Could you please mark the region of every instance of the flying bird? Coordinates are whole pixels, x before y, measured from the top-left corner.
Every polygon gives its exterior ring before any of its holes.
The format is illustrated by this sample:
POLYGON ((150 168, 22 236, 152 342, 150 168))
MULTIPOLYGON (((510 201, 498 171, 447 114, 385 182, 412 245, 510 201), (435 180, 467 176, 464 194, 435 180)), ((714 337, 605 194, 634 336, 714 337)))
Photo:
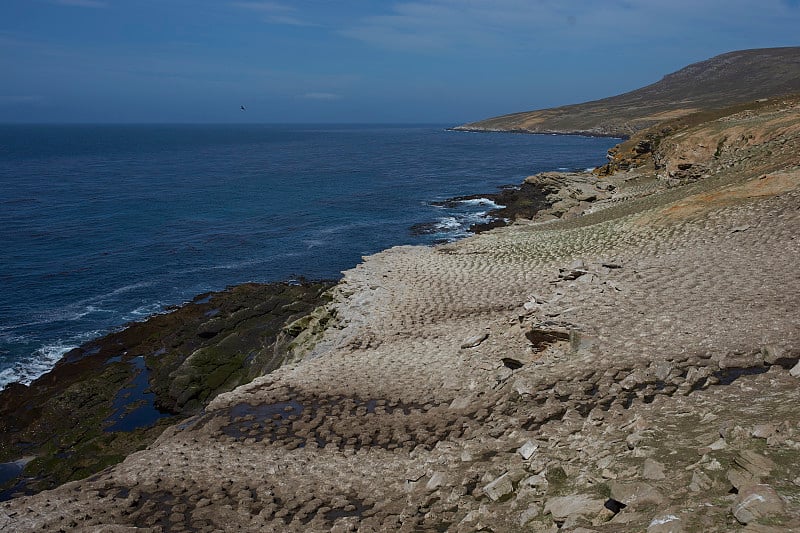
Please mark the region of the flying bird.
POLYGON ((241 105, 240 107, 241 111, 245 111, 246 109, 244 105, 241 105))

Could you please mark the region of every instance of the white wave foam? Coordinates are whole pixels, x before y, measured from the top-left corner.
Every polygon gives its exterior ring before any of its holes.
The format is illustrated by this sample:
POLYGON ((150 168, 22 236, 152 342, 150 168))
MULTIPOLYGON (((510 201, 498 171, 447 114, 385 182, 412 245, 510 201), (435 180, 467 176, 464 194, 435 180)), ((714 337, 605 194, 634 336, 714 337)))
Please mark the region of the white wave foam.
POLYGON ((504 207, 487 198, 479 198, 475 199, 462 200, 458 202, 464 205, 473 206, 487 207, 491 209, 498 209, 504 207))
POLYGON ((120 287, 109 292, 74 302, 59 308, 51 309, 34 316, 33 320, 26 322, 18 323, 6 326, 0 326, 0 332, 11 331, 21 328, 32 326, 40 326, 54 323, 55 322, 70 322, 80 320, 88 315, 95 313, 114 313, 114 310, 100 307, 97 304, 105 303, 108 299, 123 293, 140 288, 151 286, 154 282, 149 281, 147 282, 140 282, 120 287))
POLYGON ((5 333, 13 328, 10 327, 0 327, 0 342, 7 343, 23 343, 28 341, 30 337, 29 335, 14 333, 5 333))
POLYGON ((28 385, 36 379, 47 372, 52 369, 56 362, 67 352, 77 347, 77 345, 61 342, 59 339, 56 343, 45 345, 36 350, 30 357, 23 361, 16 362, 13 366, 4 370, 0 371, 0 390, 4 389, 9 383, 18 382, 28 385))
POLYGON ((305 244, 307 249, 312 249, 321 246, 323 246, 328 242, 322 239, 304 239, 302 242, 305 244))
POLYGON ((456 217, 443 217, 438 219, 435 225, 435 229, 443 232, 450 231, 461 228, 463 226, 456 217))
POLYGON ((244 260, 221 264, 197 267, 175 271, 175 274, 183 275, 188 274, 192 274, 211 271, 226 270, 233 270, 245 267, 251 267, 275 261, 278 258, 286 258, 295 257, 301 255, 299 252, 285 252, 278 254, 272 254, 266 258, 260 258, 244 260))
POLYGON ((140 306, 124 315, 123 320, 129 321, 133 320, 137 321, 163 311, 165 305, 161 302, 155 302, 140 306))
POLYGON ((96 312, 113 313, 111 310, 97 308, 90 306, 80 308, 76 305, 71 305, 60 309, 56 309, 37 315, 37 319, 26 322, 17 323, 7 326, 0 326, 0 331, 4 332, 26 327, 31 326, 39 326, 58 322, 67 321, 66 322, 79 320, 88 315, 96 312))
POLYGON ((72 308, 84 306, 88 308, 92 304, 102 302, 107 299, 114 296, 141 288, 152 286, 156 282, 150 281, 143 281, 120 287, 109 292, 87 298, 76 302, 68 307, 72 308))
POLYGON ((488 216, 488 212, 476 212, 478 213, 473 213, 464 217, 464 222, 468 225, 479 223, 483 223, 492 219, 488 216))
POLYGON ((378 221, 374 220, 368 221, 354 222, 343 224, 336 224, 327 226, 317 229, 313 232, 314 235, 327 236, 343 233, 354 229, 369 228, 374 227, 378 221))
POLYGON ((487 211, 473 213, 439 218, 436 223, 432 226, 433 232, 445 238, 449 243, 471 235, 469 228, 474 225, 490 222, 493 218, 489 216, 487 211))

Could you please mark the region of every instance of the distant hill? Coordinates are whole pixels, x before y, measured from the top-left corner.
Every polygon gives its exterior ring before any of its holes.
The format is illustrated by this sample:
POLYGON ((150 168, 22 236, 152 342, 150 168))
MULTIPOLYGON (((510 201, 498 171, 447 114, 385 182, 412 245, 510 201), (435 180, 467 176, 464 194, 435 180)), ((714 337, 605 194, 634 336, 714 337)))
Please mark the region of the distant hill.
POLYGON ((787 47, 738 51, 717 56, 708 60, 692 64, 648 86, 620 95, 591 102, 548 109, 510 114, 463 125, 453 129, 471 131, 513 131, 533 133, 565 133, 604 136, 628 136, 637 131, 664 120, 691 113, 784 94, 800 92, 800 47, 787 47))

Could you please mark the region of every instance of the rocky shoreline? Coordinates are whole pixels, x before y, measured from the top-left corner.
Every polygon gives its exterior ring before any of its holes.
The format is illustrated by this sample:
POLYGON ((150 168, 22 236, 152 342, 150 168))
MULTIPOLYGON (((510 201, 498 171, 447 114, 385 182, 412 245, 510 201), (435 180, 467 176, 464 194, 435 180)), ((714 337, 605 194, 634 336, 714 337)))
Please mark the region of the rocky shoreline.
MULTIPOLYGON (((296 364, 285 365, 214 397, 184 396, 155 380, 154 390, 168 391, 172 409, 185 408, 186 420, 168 426, 152 444, 90 477, 0 504, 0 530, 155 531, 507 531, 640 532, 741 531, 764 533, 800 530, 800 425, 795 408, 800 400, 800 318, 797 313, 800 212, 800 97, 783 97, 668 121, 634 135, 611 152, 608 165, 591 174, 547 173, 528 178, 508 215, 515 223, 437 247, 396 247, 368 257, 325 294, 326 303, 301 310, 290 325, 281 325, 296 364)), ((195 340, 224 334, 215 327, 191 328, 195 340)))
POLYGON ((470 125, 465 125, 448 128, 448 131, 453 131, 473 133, 508 133, 519 134, 542 135, 563 135, 589 137, 616 138, 623 140, 630 138, 631 132, 627 131, 623 132, 616 129, 605 129, 601 127, 590 130, 576 129, 532 129, 509 127, 511 128, 499 127, 495 128, 489 127, 482 127, 470 125))
POLYGON ((566 220, 580 216, 589 209, 595 201, 610 199, 616 186, 611 179, 600 180, 593 172, 545 172, 528 177, 518 186, 502 188, 499 192, 461 196, 435 203, 445 207, 469 200, 488 200, 501 207, 488 211, 487 216, 490 222, 472 225, 469 229, 473 233, 480 233, 520 221, 542 221, 561 219, 566 220))
POLYGON ((0 463, 9 465, 0 485, 0 499, 35 493, 95 473, 124 459, 128 455, 151 444, 165 428, 200 412, 213 398, 293 360, 291 343, 296 339, 292 325, 327 300, 325 293, 334 282, 301 282, 294 283, 242 284, 220 292, 199 295, 190 302, 91 341, 65 354, 52 370, 28 386, 15 383, 0 392, 0 463))

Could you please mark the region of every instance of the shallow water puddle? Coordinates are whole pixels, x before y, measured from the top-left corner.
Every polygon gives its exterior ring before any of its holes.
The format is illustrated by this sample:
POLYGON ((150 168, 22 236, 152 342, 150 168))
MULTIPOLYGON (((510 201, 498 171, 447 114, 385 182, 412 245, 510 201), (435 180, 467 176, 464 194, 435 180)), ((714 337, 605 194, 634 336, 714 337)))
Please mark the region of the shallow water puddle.
POLYGON ((128 386, 119 391, 113 402, 114 413, 103 422, 112 424, 105 428, 104 432, 126 431, 132 431, 139 428, 151 426, 160 419, 172 415, 156 408, 154 402, 157 396, 149 390, 149 375, 143 356, 133 358, 130 362, 134 366, 136 375, 128 386))

